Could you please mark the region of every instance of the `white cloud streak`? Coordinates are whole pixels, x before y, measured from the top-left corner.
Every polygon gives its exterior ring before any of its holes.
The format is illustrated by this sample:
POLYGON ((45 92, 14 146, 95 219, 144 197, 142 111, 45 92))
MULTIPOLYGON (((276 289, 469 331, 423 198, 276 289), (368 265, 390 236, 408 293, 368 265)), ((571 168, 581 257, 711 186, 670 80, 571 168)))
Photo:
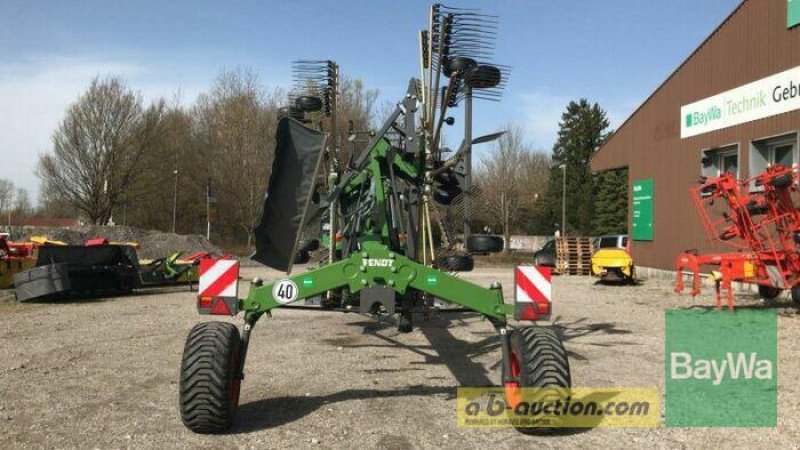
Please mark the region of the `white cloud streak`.
POLYGON ((182 102, 193 101, 202 88, 196 85, 181 86, 151 79, 158 79, 150 68, 140 64, 97 58, 33 57, 6 64, 0 64, 0 178, 5 178, 30 191, 34 198, 38 197, 39 181, 35 174, 38 156, 50 150, 52 134, 62 119, 67 107, 78 99, 94 77, 112 75, 124 77, 131 88, 141 91, 146 102, 161 96, 169 99, 180 89, 182 102))

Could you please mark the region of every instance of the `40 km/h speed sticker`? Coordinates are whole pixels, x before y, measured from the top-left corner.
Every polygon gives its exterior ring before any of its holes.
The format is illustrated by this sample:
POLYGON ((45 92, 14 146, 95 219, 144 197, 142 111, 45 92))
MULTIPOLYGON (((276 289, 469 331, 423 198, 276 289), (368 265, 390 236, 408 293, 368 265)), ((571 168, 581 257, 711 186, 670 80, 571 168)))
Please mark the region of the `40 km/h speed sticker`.
POLYGON ((298 293, 298 287, 292 280, 284 279, 279 281, 274 285, 272 293, 274 300, 281 304, 289 304, 296 300, 298 293))

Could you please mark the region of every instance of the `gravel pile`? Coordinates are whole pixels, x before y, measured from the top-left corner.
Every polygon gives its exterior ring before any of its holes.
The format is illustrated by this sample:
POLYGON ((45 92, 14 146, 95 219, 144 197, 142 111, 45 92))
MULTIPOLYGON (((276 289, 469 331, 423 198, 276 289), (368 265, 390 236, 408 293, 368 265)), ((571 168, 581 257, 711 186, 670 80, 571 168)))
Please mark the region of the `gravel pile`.
POLYGON ((34 229, 21 236, 22 241, 34 235, 44 235, 51 239, 63 241, 72 244, 79 245, 90 239, 104 237, 110 241, 123 242, 135 242, 139 244, 138 254, 140 258, 156 258, 163 257, 178 251, 188 254, 200 251, 205 251, 219 256, 223 251, 211 243, 204 237, 200 235, 183 235, 153 230, 147 230, 125 226, 107 226, 85 225, 76 227, 62 228, 34 229))

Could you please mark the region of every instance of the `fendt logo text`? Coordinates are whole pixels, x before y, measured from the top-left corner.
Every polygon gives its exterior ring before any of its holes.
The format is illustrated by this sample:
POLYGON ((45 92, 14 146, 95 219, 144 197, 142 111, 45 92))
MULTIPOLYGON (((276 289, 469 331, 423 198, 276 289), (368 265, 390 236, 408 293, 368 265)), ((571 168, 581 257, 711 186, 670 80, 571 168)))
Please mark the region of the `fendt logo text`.
POLYGON ((392 259, 384 259, 362 258, 362 265, 366 267, 390 267, 394 264, 392 259))

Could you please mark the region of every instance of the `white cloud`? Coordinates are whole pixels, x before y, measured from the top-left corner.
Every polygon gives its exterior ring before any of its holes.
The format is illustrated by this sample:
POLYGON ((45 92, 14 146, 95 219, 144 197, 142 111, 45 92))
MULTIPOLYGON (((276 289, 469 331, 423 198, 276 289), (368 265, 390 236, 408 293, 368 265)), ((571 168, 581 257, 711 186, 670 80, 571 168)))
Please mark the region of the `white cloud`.
POLYGON ((126 78, 130 87, 141 91, 146 102, 162 95, 169 99, 180 89, 182 103, 191 103, 202 88, 198 85, 182 86, 168 83, 145 65, 99 58, 34 57, 7 64, 0 64, 0 178, 10 179, 18 186, 29 190, 35 199, 38 195, 39 180, 34 174, 39 154, 49 151, 53 132, 63 118, 66 108, 78 98, 95 76, 115 75, 126 78))

